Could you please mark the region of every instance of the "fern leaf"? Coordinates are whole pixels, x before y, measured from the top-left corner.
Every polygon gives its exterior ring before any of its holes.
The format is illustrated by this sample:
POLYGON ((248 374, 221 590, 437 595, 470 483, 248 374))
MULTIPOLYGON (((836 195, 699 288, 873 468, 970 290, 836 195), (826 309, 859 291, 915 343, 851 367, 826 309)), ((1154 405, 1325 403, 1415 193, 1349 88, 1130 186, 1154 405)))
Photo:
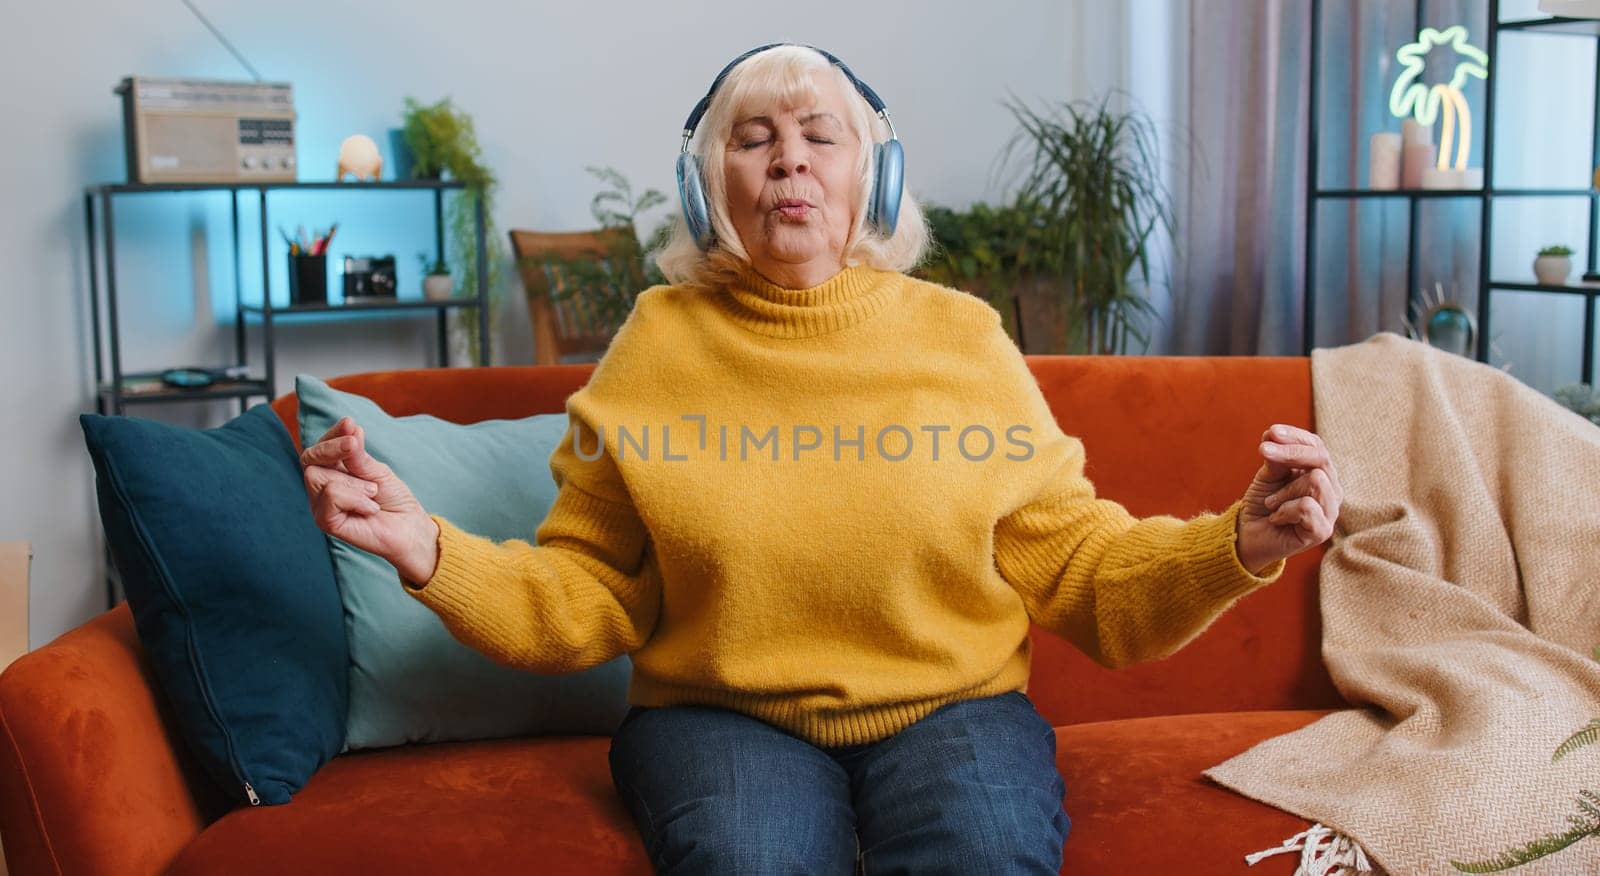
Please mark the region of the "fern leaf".
POLYGON ((1600 794, 1584 789, 1579 791, 1582 799, 1577 800, 1579 807, 1586 813, 1595 819, 1595 824, 1600 824, 1600 805, 1596 805, 1600 800, 1600 794))
POLYGON ((1566 755, 1580 748, 1600 741, 1600 719, 1594 719, 1559 745, 1553 754, 1552 762, 1560 761, 1566 755))
POLYGON ((1556 853, 1590 836, 1600 836, 1600 822, 1588 822, 1573 816, 1568 816, 1573 828, 1561 833, 1548 835, 1523 846, 1505 851, 1488 860, 1472 862, 1450 861, 1451 865, 1461 872, 1474 873, 1489 873, 1505 871, 1556 853))

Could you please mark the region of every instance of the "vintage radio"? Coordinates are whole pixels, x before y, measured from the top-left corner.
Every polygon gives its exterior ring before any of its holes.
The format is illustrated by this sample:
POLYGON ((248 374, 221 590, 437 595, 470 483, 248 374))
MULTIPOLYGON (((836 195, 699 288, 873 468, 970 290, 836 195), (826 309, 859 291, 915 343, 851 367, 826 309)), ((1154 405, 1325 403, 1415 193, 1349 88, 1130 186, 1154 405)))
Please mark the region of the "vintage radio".
POLYGON ((291 182, 297 179, 292 85, 284 83, 146 77, 125 77, 113 91, 122 97, 126 157, 130 181, 144 183, 198 182, 291 182))

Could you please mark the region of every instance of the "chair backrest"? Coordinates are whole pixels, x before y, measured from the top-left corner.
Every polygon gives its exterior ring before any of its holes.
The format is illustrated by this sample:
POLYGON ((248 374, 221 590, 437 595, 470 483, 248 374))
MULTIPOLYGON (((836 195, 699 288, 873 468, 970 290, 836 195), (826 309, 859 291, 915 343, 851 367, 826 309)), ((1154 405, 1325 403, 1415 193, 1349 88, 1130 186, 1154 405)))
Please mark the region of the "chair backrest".
POLYGON ((620 236, 631 232, 623 227, 575 232, 544 232, 514 229, 509 232, 513 251, 523 283, 529 310, 535 348, 535 364, 560 364, 562 355, 604 353, 618 326, 609 322, 590 301, 581 296, 553 297, 567 287, 565 273, 559 264, 540 261, 543 257, 570 260, 590 258, 602 262, 615 252, 620 236))

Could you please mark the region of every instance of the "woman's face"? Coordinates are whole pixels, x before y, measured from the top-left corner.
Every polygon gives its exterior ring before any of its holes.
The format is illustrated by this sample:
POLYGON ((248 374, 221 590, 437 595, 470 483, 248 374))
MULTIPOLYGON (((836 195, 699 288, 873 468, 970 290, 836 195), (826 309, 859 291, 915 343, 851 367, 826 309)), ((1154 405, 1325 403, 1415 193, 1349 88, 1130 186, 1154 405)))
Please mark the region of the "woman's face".
POLYGON ((800 106, 772 105, 752 111, 736 121, 725 149, 725 170, 728 205, 732 220, 756 270, 774 283, 791 288, 806 288, 824 282, 839 271, 860 193, 854 163, 860 144, 846 122, 849 93, 838 75, 813 75, 817 98, 800 106))

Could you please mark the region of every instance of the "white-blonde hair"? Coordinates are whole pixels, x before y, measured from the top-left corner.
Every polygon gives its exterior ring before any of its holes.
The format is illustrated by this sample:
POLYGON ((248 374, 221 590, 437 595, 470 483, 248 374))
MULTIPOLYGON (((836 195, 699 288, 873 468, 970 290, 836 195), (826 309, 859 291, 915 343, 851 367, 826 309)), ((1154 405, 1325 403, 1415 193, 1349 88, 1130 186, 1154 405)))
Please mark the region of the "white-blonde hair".
POLYGON ((844 250, 844 263, 904 272, 919 264, 932 240, 922 209, 908 191, 903 191, 895 231, 889 238, 878 234, 865 223, 873 181, 873 144, 889 138, 889 126, 874 112, 843 71, 810 47, 785 45, 759 52, 736 65, 719 85, 697 127, 690 149, 698 158, 704 180, 703 187, 715 241, 706 252, 698 247, 680 211, 668 240, 656 255, 656 263, 671 284, 706 286, 727 282, 751 262, 728 211, 724 148, 736 121, 754 109, 764 109, 774 101, 793 107, 818 97, 815 75, 836 76, 849 96, 845 121, 860 143, 856 163, 859 193, 844 250))

